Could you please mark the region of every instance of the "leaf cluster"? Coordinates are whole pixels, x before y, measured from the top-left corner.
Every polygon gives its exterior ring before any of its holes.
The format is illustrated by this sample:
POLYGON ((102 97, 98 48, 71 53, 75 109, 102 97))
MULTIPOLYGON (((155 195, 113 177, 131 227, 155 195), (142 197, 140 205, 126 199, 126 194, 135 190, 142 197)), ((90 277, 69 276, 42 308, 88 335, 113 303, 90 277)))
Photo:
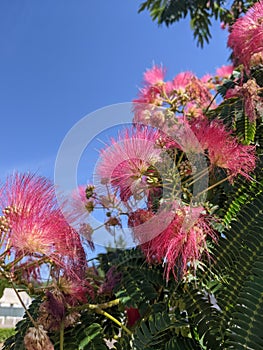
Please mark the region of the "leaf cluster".
POLYGON ((189 18, 194 37, 197 41, 197 44, 203 47, 205 42, 208 43, 211 38, 211 31, 210 31, 213 19, 222 21, 226 25, 232 25, 237 18, 256 2, 256 0, 234 0, 231 4, 223 0, 213 0, 209 1, 205 0, 188 0, 184 1, 176 0, 146 0, 139 6, 139 12, 146 10, 148 10, 153 20, 160 24, 164 23, 168 26, 184 18, 189 18))

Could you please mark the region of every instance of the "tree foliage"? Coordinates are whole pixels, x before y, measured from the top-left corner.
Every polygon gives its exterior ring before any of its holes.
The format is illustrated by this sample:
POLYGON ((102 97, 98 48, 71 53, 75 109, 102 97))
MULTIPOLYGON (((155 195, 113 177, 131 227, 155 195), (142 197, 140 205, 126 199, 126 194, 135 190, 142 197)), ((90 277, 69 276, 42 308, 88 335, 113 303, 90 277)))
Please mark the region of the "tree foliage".
POLYGON ((159 24, 164 24, 168 26, 184 18, 190 18, 190 22, 194 37, 202 48, 205 42, 208 43, 211 37, 211 32, 210 30, 213 19, 221 21, 226 26, 232 25, 239 16, 247 11, 249 7, 253 5, 257 0, 244 1, 244 0, 239 1, 235 0, 230 5, 227 1, 217 0, 208 1, 200 0, 188 0, 184 1, 176 0, 147 0, 142 3, 139 8, 139 12, 146 10, 150 12, 151 18, 159 24))

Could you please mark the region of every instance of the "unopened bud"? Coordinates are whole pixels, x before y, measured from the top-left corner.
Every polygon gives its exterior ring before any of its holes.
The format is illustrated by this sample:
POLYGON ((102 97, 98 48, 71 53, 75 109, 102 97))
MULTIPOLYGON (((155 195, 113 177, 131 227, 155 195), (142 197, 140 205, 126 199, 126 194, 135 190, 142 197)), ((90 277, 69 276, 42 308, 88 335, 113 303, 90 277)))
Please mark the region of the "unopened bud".
POLYGON ((88 185, 86 188, 85 192, 86 194, 86 198, 89 199, 93 196, 95 188, 96 187, 92 185, 88 185))

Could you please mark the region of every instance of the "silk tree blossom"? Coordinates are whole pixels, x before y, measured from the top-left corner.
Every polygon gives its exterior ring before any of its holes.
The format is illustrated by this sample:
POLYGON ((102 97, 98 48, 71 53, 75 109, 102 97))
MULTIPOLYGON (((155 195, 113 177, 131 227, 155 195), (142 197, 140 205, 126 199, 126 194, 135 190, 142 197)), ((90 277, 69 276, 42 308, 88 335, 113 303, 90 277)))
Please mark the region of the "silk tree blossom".
MULTIPOLYGON (((144 75, 144 81, 143 86, 139 93, 139 98, 134 100, 134 109, 135 115, 134 122, 143 122, 154 126, 161 127, 167 122, 169 123, 169 117, 166 121, 162 116, 158 115, 157 121, 153 112, 154 107, 166 107, 170 108, 170 111, 183 113, 189 117, 196 117, 205 109, 210 106, 213 96, 209 90, 215 86, 210 82, 208 83, 198 78, 191 72, 183 72, 174 77, 174 79, 170 81, 164 81, 165 71, 162 67, 154 66, 151 69, 146 71, 144 75)), ((212 107, 216 106, 215 102, 213 102, 212 107)))
POLYGON ((155 65, 150 69, 146 70, 145 74, 144 72, 144 77, 143 84, 147 86, 159 84, 162 84, 164 80, 166 71, 167 70, 162 67, 160 67, 156 65, 155 65))
POLYGON ((165 68, 154 65, 152 68, 147 70, 144 74, 143 86, 139 91, 139 96, 137 100, 136 98, 133 102, 137 104, 137 106, 140 104, 147 104, 162 105, 163 101, 162 97, 164 90, 165 84, 163 80, 164 80, 165 74, 165 68))
POLYGON ((174 96, 174 98, 179 98, 182 105, 190 102, 194 102, 198 107, 207 107, 211 100, 212 96, 208 89, 206 84, 201 80, 196 77, 192 72, 182 72, 175 77, 172 82, 166 84, 166 90, 167 94, 170 94, 174 96))
POLYGON ((139 104, 134 102, 133 105, 134 116, 133 117, 133 122, 136 126, 138 124, 151 126, 151 127, 163 130, 163 129, 167 123, 167 120, 171 121, 171 118, 174 117, 174 113, 171 111, 162 107, 146 104, 139 104))
POLYGON ((224 65, 222 66, 216 70, 216 76, 220 78, 225 79, 230 78, 230 77, 232 74, 234 69, 233 65, 224 65))
MULTIPOLYGON (((216 242, 216 235, 214 231, 208 223, 211 218, 206 215, 203 207, 195 207, 180 205, 177 203, 174 210, 169 214, 174 216, 171 222, 157 236, 145 243, 141 243, 141 248, 145 255, 148 262, 153 263, 164 263, 166 279, 169 280, 171 272, 176 279, 185 275, 188 270, 190 265, 194 266, 197 261, 201 259, 203 253, 209 254, 206 241, 209 236, 216 242)), ((150 219, 155 215, 151 212, 146 210, 138 210, 132 216, 129 222, 130 226, 135 228, 150 219)), ((138 236, 137 239, 144 241, 142 236, 138 236)))
POLYGON ((249 173, 253 171, 256 164, 255 147, 251 145, 244 145, 239 143, 237 138, 233 136, 231 132, 226 130, 225 126, 219 121, 215 120, 209 123, 206 119, 200 119, 195 121, 191 125, 191 130, 193 131, 203 150, 208 152, 208 157, 212 167, 218 167, 223 169, 227 172, 228 176, 232 179, 240 174, 246 178, 251 179, 249 173))
POLYGON ((65 275, 61 277, 60 276, 57 282, 57 288, 59 292, 63 295, 64 304, 72 306, 76 305, 79 301, 84 302, 88 301, 87 300, 87 289, 94 298, 94 292, 90 287, 88 283, 85 279, 78 281, 69 277, 65 275))
POLYGON ((210 74, 205 74, 204 76, 200 78, 201 82, 206 86, 208 90, 215 90, 215 84, 213 80, 213 76, 210 74))
POLYGON ((127 322, 128 327, 133 327, 136 323, 141 317, 141 316, 138 309, 133 307, 130 307, 125 309, 126 312, 127 322))
POLYGON ((125 202, 133 195, 135 197, 146 191, 147 193, 147 180, 145 174, 150 166, 154 166, 157 162, 161 160, 161 149, 157 147, 156 142, 159 136, 159 132, 149 128, 134 128, 132 129, 127 129, 119 135, 117 140, 112 139, 112 144, 102 151, 100 161, 96 170, 103 183, 109 183, 114 189, 119 191, 121 199, 125 202))
POLYGON ((63 237, 59 231, 58 233, 58 225, 54 220, 56 219, 56 215, 50 215, 44 218, 31 216, 32 215, 25 217, 18 213, 11 213, 7 215, 9 219, 11 229, 10 230, 10 246, 15 250, 18 255, 28 255, 39 254, 49 256, 53 253, 55 245, 62 241, 63 237), (55 236, 56 232, 58 234, 55 236))
POLYGON ((54 231, 53 236, 57 234, 61 235, 62 239, 55 241, 54 247, 54 251, 51 255, 51 259, 54 259, 54 262, 61 266, 64 273, 67 276, 74 279, 80 283, 85 278, 86 264, 86 255, 79 235, 77 231, 68 224, 61 212, 59 212, 53 219, 57 221, 58 226, 56 231, 54 231))
POLYGON ((54 189, 51 183, 45 178, 29 174, 21 174, 17 173, 7 178, 6 182, 1 189, 0 201, 3 215, 6 219, 8 223, 8 230, 5 235, 5 247, 6 251, 11 251, 14 255, 14 259, 21 262, 21 267, 27 270, 26 261, 30 264, 29 276, 35 275, 32 266, 35 261, 34 269, 38 269, 38 260, 41 259, 54 263, 58 270, 62 270, 66 274, 80 280, 84 278, 84 274, 86 257, 78 234, 68 223, 65 219, 61 211, 57 206, 54 189))
POLYGON ((7 212, 9 207, 10 211, 14 211, 26 217, 27 217, 29 213, 39 217, 44 217, 54 208, 56 204, 54 187, 50 181, 43 177, 30 174, 23 174, 15 173, 8 177, 5 183, 0 190, 0 207, 7 212))
POLYGON ((26 254, 40 253, 45 254, 50 254, 53 248, 54 242, 61 239, 60 233, 54 237, 54 233, 57 227, 57 222, 52 220, 55 210, 55 195, 53 186, 47 179, 28 174, 25 175, 16 173, 12 176, 8 177, 6 183, 2 186, 0 200, 0 204, 4 215, 8 221, 9 225, 9 245, 15 249, 17 253, 26 254))
POLYGON ((237 20, 233 25, 228 40, 228 46, 233 49, 233 53, 235 60, 239 63, 243 64, 246 69, 249 70, 251 59, 254 54, 261 53, 263 52, 263 1, 258 1, 249 9, 245 15, 237 20))
POLYGON ((188 84, 192 81, 191 80, 194 76, 195 75, 191 72, 187 71, 185 72, 181 72, 177 75, 175 77, 172 81, 168 82, 166 86, 166 91, 168 94, 175 90, 179 92, 180 93, 184 93, 188 84))

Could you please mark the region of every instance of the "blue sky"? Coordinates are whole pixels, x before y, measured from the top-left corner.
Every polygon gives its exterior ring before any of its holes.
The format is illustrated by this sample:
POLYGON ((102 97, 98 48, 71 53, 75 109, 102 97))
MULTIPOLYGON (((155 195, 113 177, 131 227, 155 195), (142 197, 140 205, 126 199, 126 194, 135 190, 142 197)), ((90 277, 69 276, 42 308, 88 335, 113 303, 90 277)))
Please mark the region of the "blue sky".
POLYGON ((218 24, 213 28, 213 41, 203 49, 197 48, 187 21, 183 21, 169 28, 159 27, 151 21, 148 13, 137 14, 140 1, 130 0, 98 0, 94 1, 82 0, 75 1, 71 0, 0 0, 0 113, 1 117, 0 160, 1 178, 15 169, 22 171, 31 170, 53 178, 54 161, 59 147, 68 130, 81 118, 99 108, 115 103, 131 101, 136 95, 145 69, 151 67, 153 62, 166 66, 170 78, 179 72, 185 70, 191 70, 200 76, 213 70, 226 63, 230 52, 226 49, 226 33, 221 30, 218 24))

